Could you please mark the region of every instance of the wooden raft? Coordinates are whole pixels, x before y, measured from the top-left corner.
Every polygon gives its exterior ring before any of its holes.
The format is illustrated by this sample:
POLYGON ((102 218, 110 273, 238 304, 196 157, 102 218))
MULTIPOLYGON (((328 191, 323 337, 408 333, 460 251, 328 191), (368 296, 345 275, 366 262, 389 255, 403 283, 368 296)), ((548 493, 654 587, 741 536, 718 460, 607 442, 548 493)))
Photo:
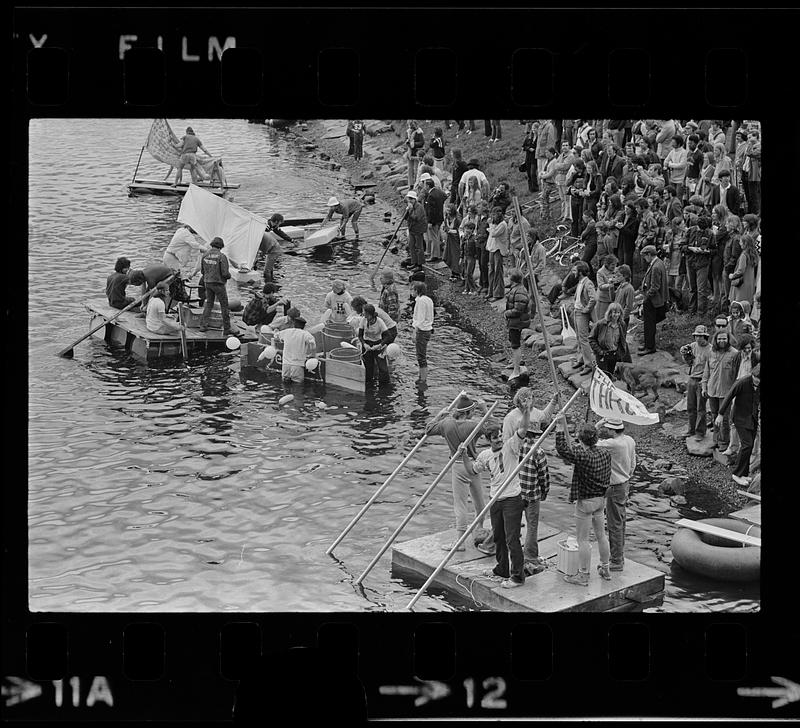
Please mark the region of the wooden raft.
POLYGON ((729 514, 729 517, 740 521, 761 527, 762 523, 761 512, 761 503, 756 504, 729 514))
MULTIPOLYGON (((486 555, 476 549, 468 538, 465 551, 456 553, 434 581, 435 585, 468 600, 472 597, 484 609, 507 612, 611 612, 640 611, 648 607, 660 606, 663 602, 665 575, 659 571, 626 558, 624 572, 612 572, 612 581, 602 580, 596 570, 599 559, 597 544, 592 541, 592 562, 589 587, 581 587, 564 582, 562 573, 557 570, 557 543, 570 534, 540 521, 539 528, 539 556, 547 562, 546 571, 526 578, 524 586, 513 589, 502 588, 499 583, 482 576, 482 571, 495 567, 495 557, 486 555)), ((395 545, 392 550, 392 571, 427 579, 434 571, 446 554, 441 546, 453 543, 457 537, 456 530, 448 530, 395 545)))

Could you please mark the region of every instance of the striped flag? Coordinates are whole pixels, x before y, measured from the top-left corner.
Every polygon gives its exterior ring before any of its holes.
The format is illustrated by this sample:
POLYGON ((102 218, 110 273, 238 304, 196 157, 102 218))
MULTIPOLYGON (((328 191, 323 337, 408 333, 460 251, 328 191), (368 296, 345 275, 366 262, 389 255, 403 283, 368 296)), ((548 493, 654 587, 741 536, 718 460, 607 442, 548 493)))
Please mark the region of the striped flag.
MULTIPOLYGON (((182 142, 175 134, 166 119, 154 119, 145 146, 149 153, 157 160, 172 167, 177 167, 180 160, 180 155, 177 148, 182 142)), ((197 153, 197 162, 206 175, 210 175, 215 159, 197 153)))
POLYGON ((650 425, 659 423, 659 413, 650 413, 644 404, 631 394, 616 387, 610 378, 599 367, 595 367, 589 390, 590 406, 592 411, 603 418, 617 419, 637 425, 650 425))

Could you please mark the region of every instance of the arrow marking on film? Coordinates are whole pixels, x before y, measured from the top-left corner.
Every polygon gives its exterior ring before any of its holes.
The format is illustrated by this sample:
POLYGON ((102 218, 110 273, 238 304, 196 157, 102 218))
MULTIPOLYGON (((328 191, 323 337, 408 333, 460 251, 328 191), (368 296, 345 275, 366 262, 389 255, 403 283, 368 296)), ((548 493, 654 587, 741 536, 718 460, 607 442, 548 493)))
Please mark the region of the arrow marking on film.
POLYGON ((395 685, 379 686, 379 693, 383 695, 418 695, 414 702, 417 707, 425 704, 433 700, 441 699, 449 695, 451 691, 447 684, 436 681, 427 681, 420 685, 395 685))
POLYGON ((773 676, 771 681, 782 687, 766 687, 744 688, 737 688, 737 695, 745 697, 773 697, 777 699, 772 702, 772 707, 777 708, 782 707, 790 703, 800 701, 800 685, 782 677, 773 676))
POLYGON ((42 687, 38 684, 30 682, 14 676, 6 676, 2 688, 2 696, 6 698, 5 702, 6 708, 40 696, 42 692, 42 687))

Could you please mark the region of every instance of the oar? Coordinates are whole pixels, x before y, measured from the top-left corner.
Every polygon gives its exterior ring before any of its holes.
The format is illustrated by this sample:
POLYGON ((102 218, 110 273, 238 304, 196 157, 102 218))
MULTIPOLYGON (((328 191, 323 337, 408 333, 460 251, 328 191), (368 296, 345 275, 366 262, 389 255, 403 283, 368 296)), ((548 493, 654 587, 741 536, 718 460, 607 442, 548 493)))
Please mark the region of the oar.
POLYGON ((182 321, 181 304, 182 303, 178 302, 177 312, 178 322, 181 326, 180 333, 182 356, 185 364, 188 364, 188 350, 186 334, 186 328, 182 321))
POLYGON ((385 249, 375 269, 370 276, 370 282, 372 290, 376 290, 375 277, 385 256, 392 244, 400 228, 408 213, 408 209, 406 209, 403 214, 392 236, 387 244, 385 249))
MULTIPOLYGON (((155 287, 143 295, 99 325, 93 328, 86 334, 82 336, 67 347, 57 353, 58 356, 72 359, 74 347, 86 339, 109 323, 113 321, 123 313, 128 311, 148 298, 156 291, 155 287)), ((175 274, 173 274, 161 282, 170 282, 175 274)))

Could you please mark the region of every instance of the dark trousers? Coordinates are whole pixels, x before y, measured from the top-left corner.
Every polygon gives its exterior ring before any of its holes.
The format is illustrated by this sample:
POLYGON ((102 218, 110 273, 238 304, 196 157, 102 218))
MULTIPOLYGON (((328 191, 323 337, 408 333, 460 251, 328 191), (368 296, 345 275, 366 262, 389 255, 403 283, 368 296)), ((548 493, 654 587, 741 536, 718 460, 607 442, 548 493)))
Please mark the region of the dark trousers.
POLYGON ((505 295, 505 286, 503 272, 503 258, 499 249, 491 252, 489 261, 490 265, 489 278, 489 295, 498 298, 503 298, 505 295))
POLYGON ((747 186, 749 193, 747 196, 748 206, 748 212, 755 214, 759 214, 760 210, 760 199, 761 195, 760 188, 760 181, 754 182, 748 181, 747 186))
POLYGON ((534 500, 530 501, 523 499, 522 504, 525 515, 526 523, 526 536, 523 551, 525 561, 535 561, 539 559, 538 540, 538 534, 540 507, 540 501, 534 500))
POLYGON ((688 431, 689 435, 697 434, 701 436, 705 436, 706 430, 706 397, 702 395, 701 381, 698 379, 689 378, 687 382, 687 399, 688 431))
POLYGON ((227 332, 231 330, 230 321, 230 314, 226 286, 221 283, 210 283, 206 282, 205 285, 206 294, 205 303, 201 320, 201 326, 207 326, 212 309, 216 299, 219 301, 221 309, 223 322, 223 331, 227 332))
POLYGON ((274 267, 279 255, 278 253, 270 253, 266 255, 263 277, 265 283, 270 282, 274 282, 274 267))
MULTIPOLYGON (((367 383, 373 381, 377 375, 379 383, 385 383, 390 381, 387 362, 385 356, 380 358, 379 354, 384 352, 372 351, 364 352, 363 359, 365 370, 365 375, 367 383)), ((365 340, 365 344, 372 345, 380 343, 380 341, 373 341, 365 340)))
POLYGON ((416 330, 415 341, 415 349, 418 365, 420 367, 427 367, 427 350, 430 339, 432 335, 432 330, 416 330))
POLYGON ((489 284, 489 253, 484 246, 478 249, 479 257, 478 261, 479 269, 479 288, 488 290, 489 284))
POLYGON ((523 508, 521 495, 498 499, 490 508, 490 516, 493 533, 493 538, 496 548, 496 559, 497 563, 493 570, 496 575, 521 583, 525 581, 523 552, 520 537, 523 508))
POLYGON ((584 225, 582 218, 583 205, 584 201, 583 198, 575 196, 570 196, 570 202, 572 217, 572 221, 570 233, 573 237, 579 237, 583 229, 584 225))
POLYGON ((409 232, 408 247, 412 267, 422 267, 425 257, 425 246, 423 233, 409 232))
POLYGON ((624 564, 624 548, 626 524, 626 506, 629 483, 623 483, 609 486, 606 491, 606 521, 610 550, 610 562, 619 565, 624 564))
POLYGON ((538 181, 538 165, 535 156, 531 153, 526 156, 526 174, 530 193, 531 192, 535 192, 539 190, 538 181))
POLYGON ((752 454, 755 435, 755 430, 747 428, 742 428, 737 426, 737 431, 740 441, 740 448, 733 474, 742 477, 746 477, 749 475, 750 459, 752 454))
POLYGON ((659 314, 659 309, 653 306, 649 299, 645 299, 643 306, 643 317, 644 345, 647 350, 654 350, 656 347, 656 326, 659 314))
POLYGON ((594 280, 592 261, 597 253, 597 247, 598 247, 596 238, 586 242, 581 258, 581 260, 589 265, 590 271, 590 277, 594 280))
POLYGON ((690 291, 689 312, 705 315, 708 304, 708 295, 710 287, 708 274, 710 261, 701 267, 698 267, 696 263, 689 262, 687 265, 687 275, 690 291))
POLYGON ((353 153, 355 160, 360 160, 363 156, 363 134, 355 135, 352 140, 353 144, 353 153))
POLYGON ((631 234, 621 231, 618 238, 618 251, 621 262, 633 269, 635 242, 636 238, 635 234, 631 234))

